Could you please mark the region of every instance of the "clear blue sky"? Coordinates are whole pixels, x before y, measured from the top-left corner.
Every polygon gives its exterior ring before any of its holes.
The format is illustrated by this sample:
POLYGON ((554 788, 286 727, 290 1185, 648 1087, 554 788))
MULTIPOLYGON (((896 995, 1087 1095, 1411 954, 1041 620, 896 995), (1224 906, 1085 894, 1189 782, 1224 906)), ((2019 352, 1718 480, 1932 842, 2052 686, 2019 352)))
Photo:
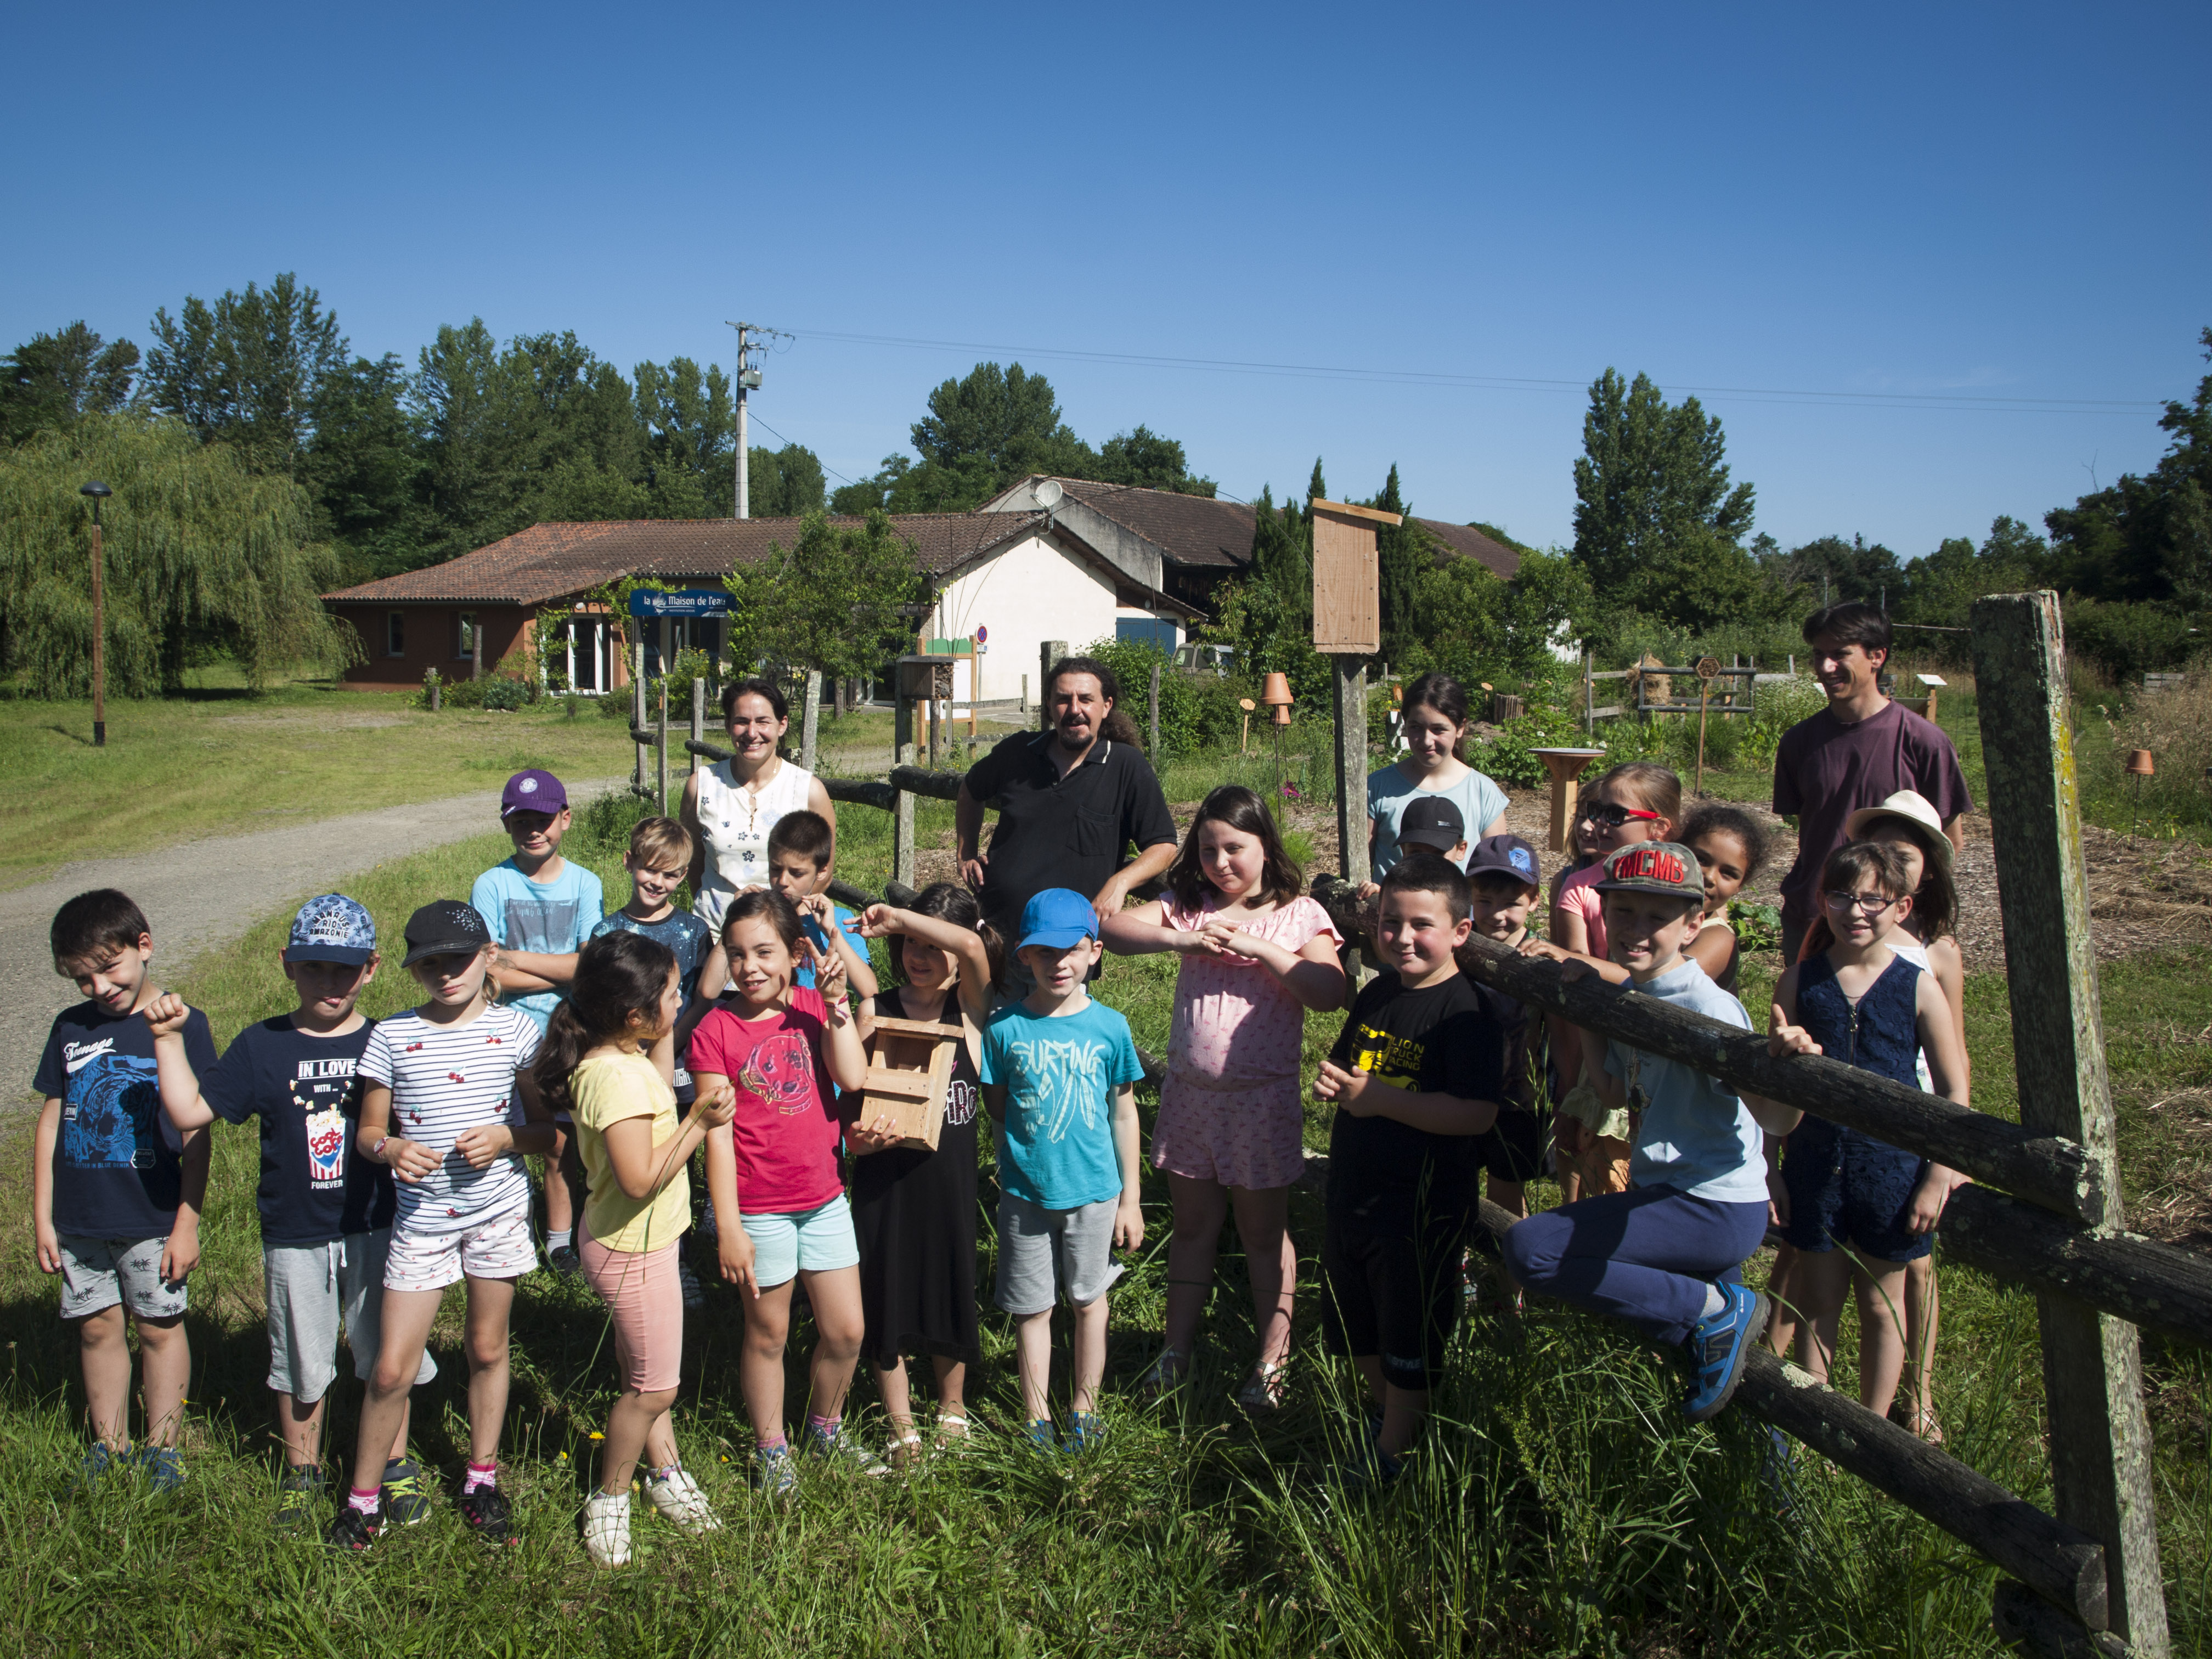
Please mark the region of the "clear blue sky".
POLYGON ((1394 460, 1422 514, 1492 520, 1539 544, 1569 540, 1584 386, 1608 364, 1665 385, 1815 394, 1779 400, 1715 391, 1736 477, 1759 487, 1759 526, 1785 542, 1859 531, 1911 557, 2006 513, 2030 520, 2160 453, 2154 403, 2193 387, 2212 305, 2212 220, 2202 82, 2212 21, 2205 5, 1856 7, 39 7, 9 4, 0 346, 78 318, 144 343, 153 309, 293 269, 319 289, 361 352, 413 354, 439 325, 480 314, 499 335, 567 327, 619 367, 684 354, 728 362, 732 317, 779 325, 801 337, 769 363, 757 416, 853 477, 901 448, 932 385, 992 353, 836 343, 815 331, 1540 382, 1443 385, 1216 372, 1025 355, 1091 442, 1142 422, 1174 436, 1232 495, 1300 489, 1317 453, 1338 495, 1370 495, 1394 460), (2050 411, 2064 400, 2125 400, 2136 408, 2050 411), (1945 407, 1939 395, 2046 401, 1945 407))

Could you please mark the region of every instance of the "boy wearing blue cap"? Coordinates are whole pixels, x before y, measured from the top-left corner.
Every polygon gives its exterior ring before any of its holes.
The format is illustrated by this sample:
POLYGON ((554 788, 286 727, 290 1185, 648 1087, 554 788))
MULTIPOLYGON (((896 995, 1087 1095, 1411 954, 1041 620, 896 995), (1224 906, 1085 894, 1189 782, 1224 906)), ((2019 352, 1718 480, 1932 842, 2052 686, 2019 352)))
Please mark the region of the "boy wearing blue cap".
MULTIPOLYGON (((185 1011, 180 999, 165 995, 149 1011, 165 1111, 179 1130, 189 1132, 219 1118, 233 1125, 259 1118, 260 1175, 257 1200, 264 1245, 271 1388, 286 1463, 277 1500, 276 1527, 291 1532, 308 1527, 325 1487, 321 1437, 325 1401, 334 1381, 341 1321, 360 1381, 371 1375, 380 1347, 382 1282, 396 1201, 392 1170, 368 1162, 353 1145, 361 1102, 355 1071, 374 1024, 356 1008, 378 964, 374 925, 367 909, 349 896, 328 893, 309 900, 296 915, 279 963, 299 995, 295 1011, 244 1028, 212 1071, 196 1078, 182 1036, 185 1011)), ((419 1467, 406 1456, 407 1425, 404 1417, 382 1481, 387 1514, 410 1523, 429 1514, 419 1467)), ((434 1377, 435 1364, 425 1355, 415 1381, 434 1377)))
MULTIPOLYGON (((498 948, 489 977, 501 1001, 529 1016, 542 1035, 574 975, 577 957, 605 912, 602 884, 595 873, 562 859, 559 848, 573 818, 564 786, 551 772, 532 768, 512 775, 501 793, 501 823, 515 849, 512 856, 476 878, 469 902, 483 918, 498 948)), ((568 1120, 558 1117, 554 1150, 546 1159, 546 1259, 556 1272, 572 1277, 581 1271, 573 1243, 574 1218, 583 1200, 584 1178, 568 1120)))
POLYGON ((1026 998, 997 1010, 982 1033, 981 1075, 985 1099, 998 1124, 998 1304, 1017 1318, 1018 1365, 1030 1439, 1042 1449, 1056 1444, 1048 1399, 1051 1313, 1063 1287, 1074 1312, 1069 1451, 1096 1446, 1103 1427, 1096 1408, 1105 1363, 1109 1288, 1122 1270, 1111 1261, 1115 1248, 1139 1249, 1145 1231, 1139 1202, 1139 1126, 1132 1087, 1143 1073, 1126 1018, 1088 997, 1084 986, 1101 951, 1096 908, 1080 894, 1064 887, 1036 893, 1024 906, 1016 953, 1034 981, 1026 998))

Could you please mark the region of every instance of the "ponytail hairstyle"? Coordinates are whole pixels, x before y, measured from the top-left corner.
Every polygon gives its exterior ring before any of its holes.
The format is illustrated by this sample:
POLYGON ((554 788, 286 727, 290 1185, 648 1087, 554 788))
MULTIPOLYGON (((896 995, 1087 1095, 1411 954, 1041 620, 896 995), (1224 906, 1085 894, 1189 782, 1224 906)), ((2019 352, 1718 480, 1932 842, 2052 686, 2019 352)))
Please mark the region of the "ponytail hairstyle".
POLYGON ((1116 672, 1103 661, 1091 656, 1070 656, 1057 660, 1049 670, 1045 689, 1048 711, 1060 678, 1068 675, 1087 675, 1097 679, 1102 695, 1110 707, 1099 724, 1098 735, 1105 740, 1141 749, 1143 741, 1134 720, 1121 711, 1121 690, 1116 672))
POLYGON ((1612 768, 1598 780, 1597 787, 1621 805, 1640 805, 1641 809, 1656 813, 1668 823, 1669 839, 1680 840, 1674 832, 1681 821, 1681 783, 1678 775, 1667 766, 1651 762, 1628 762, 1612 768), (1632 798, 1627 803, 1619 800, 1623 793, 1632 798))
MULTIPOLYGON (((913 913, 977 932, 986 948, 991 985, 1000 988, 1006 955, 1004 939, 983 917, 978 900, 967 888, 957 883, 940 881, 925 887, 908 907, 913 913)), ((908 983, 903 967, 902 945, 888 952, 893 981, 901 986, 908 983)))
POLYGON ((1254 790, 1241 785, 1220 785, 1210 792, 1200 805, 1164 880, 1184 910, 1202 910, 1207 893, 1214 890, 1204 870, 1200 836, 1207 822, 1219 822, 1258 838, 1263 853, 1261 883, 1268 902, 1280 905, 1297 898, 1302 888, 1302 871, 1288 855, 1267 804, 1254 790))
POLYGON ((571 989, 555 1010, 532 1070, 543 1100, 554 1113, 574 1113, 571 1074, 588 1050, 631 1034, 641 1016, 648 1028, 655 1018, 677 963, 672 952, 655 939, 626 930, 615 930, 589 940, 580 953, 571 989))
POLYGON ((754 887, 741 891, 730 901, 724 915, 721 940, 726 948, 737 922, 766 918, 795 958, 802 934, 799 917, 795 907, 782 893, 771 887, 754 887))
POLYGON ((1454 677, 1439 671, 1431 671, 1419 676, 1402 690, 1401 706, 1404 715, 1409 716, 1415 708, 1425 706, 1435 711, 1461 730, 1462 734, 1453 742, 1452 757, 1466 764, 1464 730, 1469 720, 1469 703, 1464 685, 1454 677))

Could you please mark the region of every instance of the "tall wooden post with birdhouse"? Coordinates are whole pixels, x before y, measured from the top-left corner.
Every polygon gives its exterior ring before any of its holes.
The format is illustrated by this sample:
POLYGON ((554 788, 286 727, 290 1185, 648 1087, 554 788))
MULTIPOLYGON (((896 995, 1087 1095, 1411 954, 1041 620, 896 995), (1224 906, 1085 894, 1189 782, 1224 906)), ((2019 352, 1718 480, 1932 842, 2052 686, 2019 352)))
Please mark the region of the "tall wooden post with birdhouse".
POLYGON ((1378 525, 1401 526, 1401 514, 1313 497, 1314 647, 1332 658, 1334 694, 1335 757, 1340 867, 1344 879, 1357 884, 1370 878, 1367 847, 1365 660, 1380 649, 1378 525))

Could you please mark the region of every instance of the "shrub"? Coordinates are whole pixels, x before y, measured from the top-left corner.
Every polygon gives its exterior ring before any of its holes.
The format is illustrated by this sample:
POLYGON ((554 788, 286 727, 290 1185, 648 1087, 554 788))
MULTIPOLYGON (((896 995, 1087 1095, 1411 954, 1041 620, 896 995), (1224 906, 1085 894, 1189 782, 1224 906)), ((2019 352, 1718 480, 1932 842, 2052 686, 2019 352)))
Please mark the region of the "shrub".
POLYGON ((2066 636, 2073 648, 2094 659, 2117 679, 2139 681, 2145 672, 2179 668, 2197 641, 2186 617, 2160 604, 2103 602, 2076 597, 2064 602, 2063 620, 2066 636))
POLYGON ((1547 782, 1549 774, 1542 760, 1532 751, 1538 748, 1582 745, 1586 738, 1576 717, 1559 708, 1539 708, 1505 723, 1498 735, 1471 757, 1473 764, 1498 782, 1531 788, 1547 782))
POLYGON ((489 711, 511 712, 520 709, 534 700, 534 688, 524 681, 501 675, 489 676, 481 682, 480 702, 482 707, 489 711))

